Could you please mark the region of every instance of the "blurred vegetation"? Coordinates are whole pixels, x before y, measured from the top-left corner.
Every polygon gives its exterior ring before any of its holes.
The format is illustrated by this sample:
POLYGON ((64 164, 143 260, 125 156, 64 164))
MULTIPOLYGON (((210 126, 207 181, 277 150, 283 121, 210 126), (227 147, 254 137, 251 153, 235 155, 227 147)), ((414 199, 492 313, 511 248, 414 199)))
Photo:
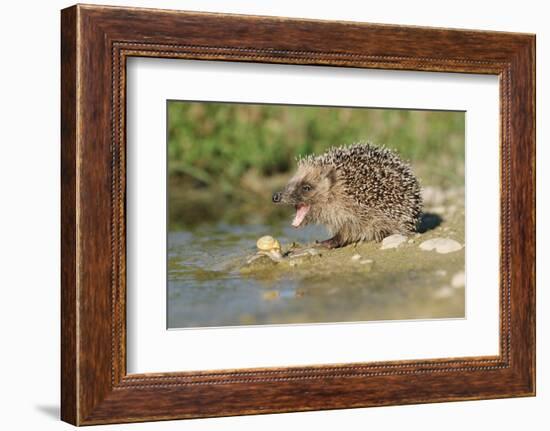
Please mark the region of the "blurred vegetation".
MULTIPOLYGON (((464 148, 465 116, 463 112, 422 111, 386 109, 321 107, 188 102, 170 101, 168 105, 168 141, 169 203, 174 210, 180 208, 178 201, 195 197, 204 204, 194 217, 189 212, 189 206, 182 203, 186 215, 178 215, 178 219, 191 222, 205 219, 209 199, 219 203, 222 198, 231 199, 233 203, 245 204, 248 199, 267 198, 294 170, 296 156, 322 152, 332 146, 347 145, 360 141, 367 141, 394 149, 413 166, 423 185, 453 186, 464 184, 464 148), (208 190, 210 195, 199 197, 190 191, 208 190)), ((218 205, 215 212, 221 212, 218 205)))

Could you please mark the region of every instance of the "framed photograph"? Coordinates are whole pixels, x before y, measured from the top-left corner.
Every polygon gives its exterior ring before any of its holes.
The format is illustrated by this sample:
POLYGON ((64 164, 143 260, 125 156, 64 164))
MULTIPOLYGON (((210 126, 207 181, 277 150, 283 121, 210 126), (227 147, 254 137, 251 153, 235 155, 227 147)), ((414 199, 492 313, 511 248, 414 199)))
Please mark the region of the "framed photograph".
POLYGON ((523 34, 81 5, 62 10, 61 42, 62 56, 62 346, 61 416, 65 422, 83 425, 528 396, 535 395, 535 35, 523 34))

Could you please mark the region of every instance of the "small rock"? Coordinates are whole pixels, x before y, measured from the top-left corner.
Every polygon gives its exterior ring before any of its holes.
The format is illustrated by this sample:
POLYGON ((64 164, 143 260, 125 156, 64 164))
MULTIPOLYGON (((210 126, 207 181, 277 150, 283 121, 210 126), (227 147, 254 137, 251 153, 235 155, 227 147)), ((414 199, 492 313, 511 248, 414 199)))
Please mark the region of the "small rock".
POLYGON ((464 271, 461 271, 454 274, 451 280, 451 284, 453 288, 460 288, 465 286, 465 275, 464 271))
POLYGON ((352 261, 357 261, 361 259, 361 255, 359 254, 354 254, 351 258, 352 261))
POLYGON ((452 288, 451 287, 444 285, 446 286, 443 286, 434 293, 434 296, 439 299, 443 299, 451 297, 454 293, 452 288))
POLYGON ((444 254, 457 251, 462 249, 462 245, 456 241, 451 239, 445 238, 434 238, 423 242, 418 246, 422 250, 429 251, 434 250, 439 253, 444 254))
POLYGON ((447 271, 442 269, 438 269, 440 270, 436 270, 435 273, 438 276, 443 277, 447 275, 447 271))
POLYGON ((394 234, 383 239, 382 242, 381 250, 388 249, 397 248, 407 240, 407 237, 403 235, 399 234, 394 234))
POLYGON ((413 240, 412 238, 408 240, 407 243, 412 244, 414 243, 414 238, 413 240))

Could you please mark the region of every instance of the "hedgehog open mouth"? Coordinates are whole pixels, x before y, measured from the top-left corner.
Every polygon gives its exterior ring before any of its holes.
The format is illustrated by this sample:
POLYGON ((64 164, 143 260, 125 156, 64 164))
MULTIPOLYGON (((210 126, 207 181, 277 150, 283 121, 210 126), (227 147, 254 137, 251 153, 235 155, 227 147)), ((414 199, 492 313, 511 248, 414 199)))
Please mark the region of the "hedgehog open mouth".
POLYGON ((310 209, 310 206, 305 204, 299 204, 295 206, 296 209, 296 213, 294 218, 292 222, 292 226, 296 228, 300 226, 303 222, 310 209))

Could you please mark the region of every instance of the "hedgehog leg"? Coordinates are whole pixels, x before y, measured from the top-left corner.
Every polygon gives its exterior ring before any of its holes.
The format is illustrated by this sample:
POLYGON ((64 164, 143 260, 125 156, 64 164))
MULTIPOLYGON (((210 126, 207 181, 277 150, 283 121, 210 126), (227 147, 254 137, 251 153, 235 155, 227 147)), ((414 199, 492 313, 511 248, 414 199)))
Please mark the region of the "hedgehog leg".
POLYGON ((320 241, 322 242, 318 243, 322 246, 330 249, 337 248, 344 246, 345 244, 342 240, 340 236, 338 234, 327 240, 320 241))

